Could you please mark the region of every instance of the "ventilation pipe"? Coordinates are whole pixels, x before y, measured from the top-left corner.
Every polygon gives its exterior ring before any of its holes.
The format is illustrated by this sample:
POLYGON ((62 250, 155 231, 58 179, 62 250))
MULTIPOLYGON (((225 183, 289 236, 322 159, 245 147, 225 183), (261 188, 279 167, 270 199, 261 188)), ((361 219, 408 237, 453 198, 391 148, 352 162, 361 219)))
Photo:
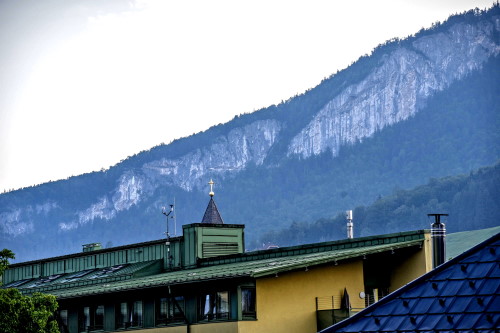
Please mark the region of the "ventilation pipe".
POLYGON ((353 237, 353 233, 352 210, 348 210, 347 212, 346 210, 347 228, 347 237, 348 239, 352 239, 353 237))
POLYGON ((448 216, 448 214, 428 214, 427 213, 428 217, 434 216, 435 222, 431 224, 431 232, 432 250, 432 254, 433 258, 432 261, 433 265, 433 269, 445 262, 446 251, 445 244, 446 231, 445 224, 440 221, 441 216, 448 216))

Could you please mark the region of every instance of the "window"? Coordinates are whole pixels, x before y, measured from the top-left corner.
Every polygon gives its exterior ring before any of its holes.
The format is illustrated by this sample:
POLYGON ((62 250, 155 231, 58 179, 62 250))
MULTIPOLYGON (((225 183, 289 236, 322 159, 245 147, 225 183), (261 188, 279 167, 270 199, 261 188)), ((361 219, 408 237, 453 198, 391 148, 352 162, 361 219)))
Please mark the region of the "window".
POLYGON ((50 283, 54 281, 63 275, 64 274, 55 274, 57 275, 46 276, 48 277, 43 277, 37 280, 31 285, 30 284, 29 288, 42 286, 42 285, 50 283))
POLYGON ((90 307, 84 307, 81 312, 79 318, 79 327, 80 327, 79 331, 82 332, 86 332, 90 330, 91 329, 90 324, 91 320, 90 319, 90 307))
MULTIPOLYGON (((104 327, 104 305, 99 305, 97 306, 87 306, 82 308, 79 315, 79 332, 86 332, 96 330, 102 330, 104 327)), ((66 319, 66 326, 67 324, 67 310, 65 315, 66 319)), ((64 320, 62 312, 61 310, 61 319, 64 320)))
POLYGON ((99 278, 106 277, 114 273, 127 266, 126 264, 122 264, 120 265, 116 265, 109 267, 108 267, 101 269, 98 271, 92 276, 89 277, 92 278, 99 278))
POLYGON ((161 298, 157 300, 156 307, 156 325, 166 325, 171 323, 175 323, 184 322, 185 320, 184 312, 185 308, 184 298, 182 295, 177 297, 161 298))
POLYGON ((243 318, 256 318, 256 295, 255 288, 242 288, 241 291, 241 302, 242 314, 243 318))
POLYGON ((126 303, 120 303, 120 305, 118 309, 117 320, 117 328, 126 328, 128 323, 128 317, 129 319, 128 312, 128 304, 126 303))
POLYGON ((133 303, 131 317, 131 326, 134 327, 142 327, 143 323, 143 305, 142 301, 136 301, 134 302, 133 303))
POLYGON ((142 327, 143 325, 143 301, 135 301, 133 302, 123 302, 119 304, 116 317, 117 321, 116 324, 117 328, 142 327))
POLYGON ((75 281, 84 276, 95 270, 93 269, 88 269, 90 270, 86 270, 75 273, 67 276, 61 281, 59 282, 63 283, 75 281))
POLYGON ((229 319, 229 293, 226 291, 205 294, 200 297, 200 308, 199 306, 200 314, 200 320, 214 320, 229 319))
POLYGON ((60 310, 59 313, 59 328, 61 333, 65 333, 68 332, 68 310, 60 310))
POLYGON ((94 323, 93 328, 96 330, 101 329, 101 331, 104 327, 104 306, 102 305, 100 305, 96 307, 94 313, 94 323))

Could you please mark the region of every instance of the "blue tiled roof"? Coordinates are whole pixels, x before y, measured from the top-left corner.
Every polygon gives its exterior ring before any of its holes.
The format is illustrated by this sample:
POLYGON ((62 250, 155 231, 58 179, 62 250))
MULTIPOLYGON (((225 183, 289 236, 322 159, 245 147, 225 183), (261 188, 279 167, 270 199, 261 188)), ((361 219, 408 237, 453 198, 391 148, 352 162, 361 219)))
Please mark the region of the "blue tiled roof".
POLYGON ((321 333, 346 332, 431 332, 435 333, 454 332, 499 332, 500 320, 500 233, 433 270, 396 291, 352 317, 321 331, 321 333))

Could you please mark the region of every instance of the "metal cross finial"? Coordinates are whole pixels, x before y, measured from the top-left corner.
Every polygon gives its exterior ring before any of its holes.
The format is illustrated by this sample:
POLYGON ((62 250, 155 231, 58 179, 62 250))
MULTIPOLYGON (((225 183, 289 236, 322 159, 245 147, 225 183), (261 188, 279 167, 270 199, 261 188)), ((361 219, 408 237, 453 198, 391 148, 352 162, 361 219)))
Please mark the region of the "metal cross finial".
POLYGON ((212 179, 211 179, 208 184, 210 185, 210 190, 209 194, 212 198, 214 196, 213 187, 214 183, 215 184, 212 179))

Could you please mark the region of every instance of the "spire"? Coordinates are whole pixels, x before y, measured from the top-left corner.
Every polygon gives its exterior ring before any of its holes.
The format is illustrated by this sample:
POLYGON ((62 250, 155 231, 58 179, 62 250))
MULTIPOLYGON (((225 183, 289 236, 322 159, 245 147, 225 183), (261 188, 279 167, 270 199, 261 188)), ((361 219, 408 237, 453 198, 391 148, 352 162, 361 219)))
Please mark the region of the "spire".
POLYGON ((211 179, 209 183, 210 187, 210 191, 209 193, 210 199, 209 203, 207 207, 201 223, 216 224, 223 224, 223 221, 213 198, 214 194, 213 189, 213 185, 215 184, 212 179, 211 179))

